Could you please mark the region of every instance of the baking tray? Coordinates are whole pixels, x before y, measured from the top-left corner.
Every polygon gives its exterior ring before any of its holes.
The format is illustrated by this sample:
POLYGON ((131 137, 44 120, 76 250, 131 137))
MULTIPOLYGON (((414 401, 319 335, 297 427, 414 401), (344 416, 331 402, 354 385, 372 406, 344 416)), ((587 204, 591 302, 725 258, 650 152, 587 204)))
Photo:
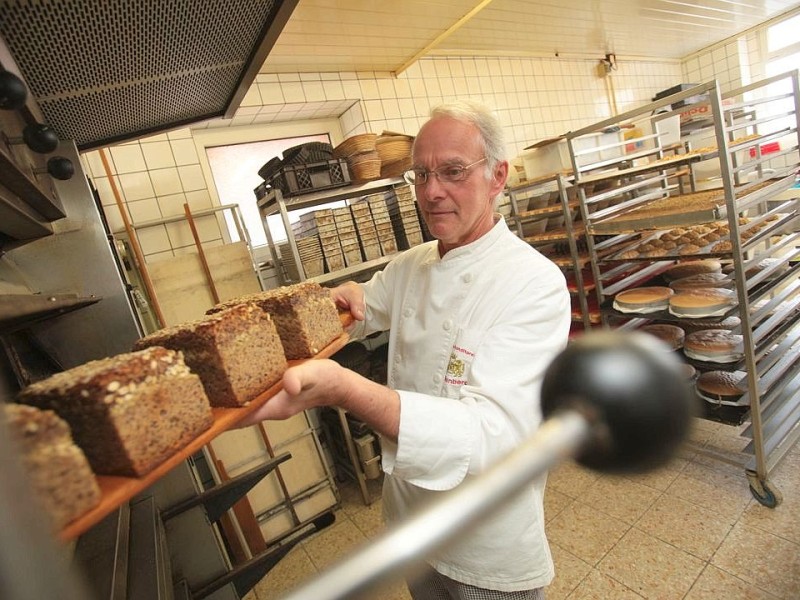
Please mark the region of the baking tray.
MULTIPOLYGON (((74 539, 98 523, 121 505, 148 488, 182 462, 189 458, 222 433, 237 426, 246 417, 257 410, 282 389, 280 380, 244 406, 235 408, 212 408, 213 421, 211 427, 203 432, 177 453, 171 456, 145 476, 136 478, 128 477, 98 475, 96 478, 101 491, 101 500, 97 506, 76 519, 62 529, 58 535, 61 540, 66 541, 74 539)), ((315 359, 328 358, 349 343, 349 334, 343 333, 312 358, 287 361, 290 367, 315 359)), ((348 314, 340 315, 344 328, 352 323, 352 317, 348 314)))
MULTIPOLYGON (((627 262, 640 261, 687 260, 714 257, 730 257, 734 250, 718 251, 712 251, 713 246, 722 241, 730 241, 730 236, 724 236, 713 242, 708 243, 692 254, 681 254, 675 251, 678 249, 669 250, 663 256, 650 256, 620 257, 621 254, 634 249, 668 232, 669 229, 652 230, 637 240, 633 241, 620 248, 614 253, 603 258, 604 261, 623 261, 627 262)), ((752 237, 741 241, 743 247, 749 246, 767 236, 776 229, 789 222, 795 215, 787 213, 773 213, 779 216, 777 220, 769 222, 752 237)), ((740 230, 748 230, 764 219, 758 217, 753 217, 748 224, 740 226, 740 230)), ((727 225, 727 220, 722 224, 727 225)))

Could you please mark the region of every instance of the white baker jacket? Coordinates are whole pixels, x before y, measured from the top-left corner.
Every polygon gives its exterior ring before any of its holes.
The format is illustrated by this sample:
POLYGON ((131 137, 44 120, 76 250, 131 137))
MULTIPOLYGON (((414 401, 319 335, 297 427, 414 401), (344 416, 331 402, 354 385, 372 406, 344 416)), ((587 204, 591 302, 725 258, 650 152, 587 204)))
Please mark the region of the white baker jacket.
MULTIPOLYGON (((436 241, 407 250, 364 285, 367 317, 352 331, 353 337, 389 329, 388 387, 399 391, 401 407, 398 443, 382 440, 382 462, 385 473, 383 499, 385 516, 389 522, 403 520, 429 499, 480 473, 531 434, 541 422, 539 391, 544 370, 556 354, 566 346, 570 320, 570 300, 563 275, 555 265, 509 231, 501 217, 490 232, 474 242, 439 256, 436 241)), ((430 562, 438 572, 463 583, 505 592, 546 586, 553 578, 553 565, 544 530, 543 503, 545 477, 540 478, 517 497, 430 562)))

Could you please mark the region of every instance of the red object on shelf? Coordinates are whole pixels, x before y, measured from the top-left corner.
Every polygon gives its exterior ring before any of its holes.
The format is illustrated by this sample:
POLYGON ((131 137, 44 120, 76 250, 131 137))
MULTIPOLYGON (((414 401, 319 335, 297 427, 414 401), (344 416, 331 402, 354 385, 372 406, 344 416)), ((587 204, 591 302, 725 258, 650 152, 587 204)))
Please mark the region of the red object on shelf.
MULTIPOLYGON (((760 146, 760 150, 762 156, 780 151, 780 143, 777 141, 764 144, 760 146)), ((752 146, 749 150, 749 154, 750 158, 756 158, 756 148, 752 146)))

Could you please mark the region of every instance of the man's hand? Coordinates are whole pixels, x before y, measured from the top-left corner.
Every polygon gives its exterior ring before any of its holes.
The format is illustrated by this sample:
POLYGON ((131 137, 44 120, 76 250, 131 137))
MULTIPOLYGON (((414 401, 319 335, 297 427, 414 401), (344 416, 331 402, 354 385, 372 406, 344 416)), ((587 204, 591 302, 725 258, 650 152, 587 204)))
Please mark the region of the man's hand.
POLYGON ((331 296, 337 307, 348 310, 355 320, 359 321, 363 321, 365 317, 366 306, 364 293, 360 285, 354 282, 347 282, 330 289, 331 296))
POLYGON ((249 415, 239 426, 245 426, 254 424, 263 420, 280 420, 287 419, 304 410, 321 406, 342 405, 346 400, 345 393, 340 383, 345 370, 336 362, 329 360, 309 360, 303 364, 287 369, 282 380, 283 389, 270 399, 261 407, 249 415))
POLYGON ((252 425, 264 420, 280 420, 287 419, 307 409, 324 406, 335 406, 346 410, 365 422, 376 431, 391 440, 396 441, 399 433, 400 411, 400 396, 396 391, 365 378, 329 359, 313 359, 286 370, 282 380, 283 389, 239 423, 238 428, 252 425))

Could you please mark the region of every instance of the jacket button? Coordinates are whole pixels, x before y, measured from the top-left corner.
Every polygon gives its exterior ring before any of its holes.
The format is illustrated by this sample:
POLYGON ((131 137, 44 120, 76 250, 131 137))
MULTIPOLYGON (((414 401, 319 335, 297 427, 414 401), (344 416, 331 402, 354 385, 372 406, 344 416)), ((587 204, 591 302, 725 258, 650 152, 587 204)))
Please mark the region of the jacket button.
POLYGON ((405 317, 411 317, 414 313, 414 311, 411 307, 404 309, 403 313, 405 317))
POLYGON ((442 380, 442 376, 440 374, 436 374, 435 376, 434 374, 433 380, 435 384, 440 384, 442 380))
POLYGON ((466 283, 470 283, 472 281, 473 277, 471 273, 466 273, 463 277, 463 281, 466 283))
POLYGON ((449 331, 452 327, 452 322, 451 320, 447 320, 443 322, 442 326, 445 331, 449 331))

